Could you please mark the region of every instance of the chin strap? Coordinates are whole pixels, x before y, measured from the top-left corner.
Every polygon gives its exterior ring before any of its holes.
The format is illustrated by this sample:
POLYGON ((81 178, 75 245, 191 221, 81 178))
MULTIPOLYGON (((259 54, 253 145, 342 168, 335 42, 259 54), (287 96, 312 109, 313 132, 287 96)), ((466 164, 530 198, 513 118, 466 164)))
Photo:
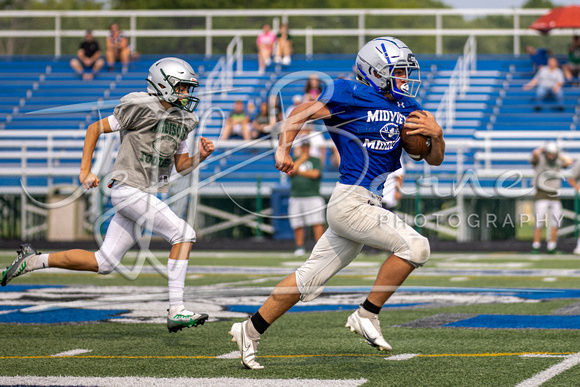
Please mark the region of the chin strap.
POLYGON ((397 88, 396 85, 393 87, 392 87, 390 92, 391 96, 397 100, 399 100, 406 96, 403 93, 402 95, 402 91, 397 88))

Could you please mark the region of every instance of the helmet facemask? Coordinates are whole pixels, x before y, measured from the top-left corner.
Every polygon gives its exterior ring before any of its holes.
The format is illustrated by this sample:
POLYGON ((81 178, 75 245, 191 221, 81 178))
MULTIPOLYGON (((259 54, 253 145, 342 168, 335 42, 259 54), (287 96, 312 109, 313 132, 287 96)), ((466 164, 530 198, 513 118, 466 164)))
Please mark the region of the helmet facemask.
POLYGON ((384 91, 388 91, 395 99, 399 100, 404 96, 414 98, 417 96, 421 83, 419 66, 415 60, 409 61, 403 61, 399 60, 395 66, 390 66, 388 65, 377 71, 379 75, 387 80, 387 89, 384 91), (396 76, 395 74, 399 70, 404 70, 404 76, 396 76), (404 81, 399 88, 397 85, 397 80, 404 81))
POLYGON ((193 96, 193 94, 195 87, 199 87, 199 83, 194 78, 190 79, 183 79, 168 75, 160 68, 159 70, 166 84, 170 86, 172 90, 169 94, 164 90, 168 87, 160 82, 156 84, 150 79, 146 79, 149 83, 156 91, 155 95, 164 101, 182 110, 189 112, 193 112, 197 107, 201 99, 193 96), (180 87, 178 86, 184 84, 188 86, 187 94, 180 93, 180 87))

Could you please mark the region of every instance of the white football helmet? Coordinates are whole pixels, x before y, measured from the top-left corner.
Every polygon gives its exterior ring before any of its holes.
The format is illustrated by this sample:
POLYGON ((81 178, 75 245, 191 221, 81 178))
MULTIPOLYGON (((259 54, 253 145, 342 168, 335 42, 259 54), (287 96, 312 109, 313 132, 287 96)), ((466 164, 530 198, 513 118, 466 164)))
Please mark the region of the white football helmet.
POLYGON ((381 92, 388 92, 396 99, 400 99, 404 96, 415 98, 418 92, 421 83, 420 76, 420 69, 419 65, 410 49, 401 40, 391 37, 379 37, 369 42, 362 47, 358 53, 356 61, 356 67, 357 79, 361 82, 370 86, 381 92), (396 68, 405 70, 405 76, 396 77, 394 73, 396 68), (396 78, 405 81, 399 89, 396 83, 396 78))
POLYGON ((159 60, 150 67, 147 80, 148 84, 147 90, 150 95, 154 95, 163 100, 178 108, 189 112, 193 112, 199 103, 199 98, 193 96, 194 88, 199 86, 194 70, 188 63, 181 59, 172 57, 168 57, 159 60), (178 93, 176 88, 178 84, 188 84, 188 92, 187 96, 178 93))
POLYGON ((550 141, 546 143, 546 144, 544 147, 544 152, 546 153, 553 154, 557 154, 559 151, 558 144, 557 146, 556 142, 550 141))

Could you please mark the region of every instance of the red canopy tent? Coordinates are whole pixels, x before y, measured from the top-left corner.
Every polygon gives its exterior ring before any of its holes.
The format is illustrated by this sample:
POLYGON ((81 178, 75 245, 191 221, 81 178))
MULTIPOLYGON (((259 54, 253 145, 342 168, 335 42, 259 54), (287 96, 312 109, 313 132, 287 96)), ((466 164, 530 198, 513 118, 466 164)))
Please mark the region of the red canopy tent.
POLYGON ((529 26, 530 29, 535 29, 540 31, 543 33, 547 33, 554 28, 563 29, 569 28, 572 29, 576 29, 580 28, 580 5, 569 5, 571 6, 566 6, 555 8, 545 15, 542 16, 529 26))

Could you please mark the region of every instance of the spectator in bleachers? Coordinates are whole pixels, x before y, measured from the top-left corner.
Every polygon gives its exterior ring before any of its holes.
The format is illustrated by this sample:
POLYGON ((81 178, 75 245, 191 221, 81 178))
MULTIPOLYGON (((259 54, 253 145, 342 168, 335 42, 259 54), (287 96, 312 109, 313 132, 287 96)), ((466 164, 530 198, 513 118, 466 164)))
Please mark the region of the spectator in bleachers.
POLYGON ((303 101, 306 102, 312 101, 316 101, 320 95, 322 91, 322 86, 321 86, 319 77, 315 74, 311 74, 308 79, 304 89, 303 101))
POLYGON ((548 94, 552 94, 555 98, 557 102, 557 110, 564 111, 564 97, 562 87, 565 81, 563 72, 559 67, 557 59, 552 56, 548 61, 548 65, 540 68, 532 80, 523 86, 523 90, 529 90, 536 86, 537 86, 534 110, 539 111, 542 109, 542 103, 548 94))
POLYGON ((90 29, 85 32, 85 38, 81 43, 77 52, 77 57, 70 60, 70 65, 77 75, 81 76, 83 80, 92 80, 104 65, 104 61, 101 57, 101 51, 98 43, 94 38, 91 30, 90 29))
POLYGON ((226 121, 221 137, 222 140, 226 140, 231 137, 236 137, 241 138, 245 140, 251 140, 250 122, 250 118, 245 110, 243 101, 238 100, 234 102, 234 107, 226 121))
POLYGON ((271 111, 270 113, 271 117, 274 117, 274 122, 279 122, 283 120, 284 118, 282 109, 279 96, 278 94, 274 95, 269 96, 269 106, 271 111))
POLYGON ((559 192, 562 178, 561 169, 568 167, 573 163, 573 160, 560 152, 556 143, 552 142, 548 142, 545 146, 534 150, 530 162, 534 168, 534 185, 536 189, 535 202, 536 223, 533 236, 533 253, 538 253, 541 243, 542 230, 546 225, 549 227, 547 247, 547 253, 555 253, 557 244, 557 234, 562 218, 562 206, 559 196, 559 192))
POLYGON ((288 27, 285 23, 280 25, 280 29, 276 37, 276 44, 275 63, 281 63, 284 65, 291 65, 292 43, 292 36, 288 32, 288 27))
POLYGON ((268 103, 265 101, 260 104, 258 112, 252 121, 252 138, 259 138, 267 136, 271 131, 271 124, 275 123, 271 121, 269 116, 268 103))
POLYGON ((563 69, 567 80, 572 81, 574 76, 579 74, 580 68, 580 38, 578 35, 574 35, 572 43, 568 47, 568 59, 567 63, 563 65, 563 69))
POLYGON ((115 62, 120 61, 124 70, 128 67, 131 55, 128 38, 123 35, 121 30, 117 24, 112 24, 110 27, 110 34, 107 38, 106 44, 107 52, 106 51, 107 64, 110 71, 114 70, 115 62))
POLYGON ((302 95, 298 94, 297 94, 292 97, 292 105, 286 109, 285 113, 285 117, 289 117, 293 109, 301 104, 303 99, 302 95))
POLYGON ((258 35, 256 43, 258 53, 259 73, 262 74, 264 73, 266 68, 271 65, 271 56, 272 58, 274 44, 276 40, 276 34, 271 30, 271 26, 268 24, 264 24, 262 28, 262 32, 258 35))
POLYGON ((325 201, 320 195, 320 184, 322 172, 322 167, 320 159, 311 155, 310 152, 311 145, 308 139, 304 136, 296 140, 300 145, 297 150, 293 168, 291 175, 291 191, 288 206, 288 212, 290 224, 294 232, 296 248, 294 256, 302 256, 306 254, 304 247, 305 235, 305 228, 311 226, 313 231, 315 241, 317 242, 324 233, 325 211, 325 201))
POLYGON ((326 147, 324 135, 323 133, 317 130, 311 125, 305 125, 299 133, 304 136, 308 140, 310 145, 309 154, 313 157, 320 159, 322 167, 324 168, 326 160, 326 147))
POLYGON ((530 45, 525 47, 528 55, 529 55, 535 70, 536 71, 541 67, 547 65, 549 57, 552 55, 551 50, 544 48, 536 48, 530 45))
MULTIPOLYGON (((574 164, 574 165, 567 180, 570 185, 575 189, 577 193, 580 193, 580 160, 574 164)), ((573 252, 576 255, 580 255, 580 233, 578 236, 577 245, 573 252)), ((576 216, 578 215, 577 213, 576 216)))

